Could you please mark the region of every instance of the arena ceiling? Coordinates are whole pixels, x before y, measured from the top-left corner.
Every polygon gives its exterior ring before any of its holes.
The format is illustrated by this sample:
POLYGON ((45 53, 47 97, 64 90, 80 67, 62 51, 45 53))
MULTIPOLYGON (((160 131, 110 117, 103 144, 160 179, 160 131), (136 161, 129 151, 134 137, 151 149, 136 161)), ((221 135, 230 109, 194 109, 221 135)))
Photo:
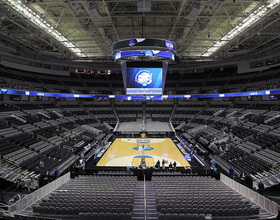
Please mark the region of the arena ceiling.
POLYGON ((35 58, 39 56, 81 62, 93 63, 98 62, 107 63, 114 62, 111 53, 111 46, 114 42, 125 39, 138 38, 157 38, 170 40, 177 44, 177 55, 181 63, 214 61, 234 59, 240 59, 273 53, 277 54, 280 50, 280 0, 201 0, 191 1, 183 0, 179 1, 167 0, 150 0, 150 6, 148 0, 131 1, 127 0, 98 0, 94 1, 82 0, 78 1, 66 0, 0 0, 0 39, 1 49, 6 48, 9 52, 35 58), (144 9, 143 4, 149 4, 144 9))

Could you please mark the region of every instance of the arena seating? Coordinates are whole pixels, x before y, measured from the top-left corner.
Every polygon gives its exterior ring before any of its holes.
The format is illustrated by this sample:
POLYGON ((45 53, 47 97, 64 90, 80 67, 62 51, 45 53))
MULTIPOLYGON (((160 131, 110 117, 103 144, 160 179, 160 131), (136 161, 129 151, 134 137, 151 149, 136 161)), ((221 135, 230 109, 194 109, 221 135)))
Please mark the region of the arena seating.
MULTIPOLYGON (((252 72, 245 74, 237 74, 236 69, 234 68, 226 68, 222 71, 216 70, 201 72, 194 74, 182 74, 176 73, 167 75, 165 90, 165 94, 181 94, 210 93, 219 93, 243 91, 248 91, 272 89, 279 83, 280 79, 278 75, 279 69, 270 69, 258 72, 252 72)), ((65 93, 88 94, 124 94, 124 90, 122 76, 121 74, 113 74, 109 76, 94 74, 81 74, 71 73, 70 77, 60 76, 50 76, 42 74, 34 74, 29 72, 16 70, 11 68, 1 67, 2 76, 2 84, 12 88, 33 91, 65 93)))
POLYGON ((126 219, 131 219, 132 216, 136 184, 137 180, 136 177, 130 176, 110 176, 99 175, 95 176, 80 176, 74 179, 72 179, 54 191, 46 197, 36 203, 33 207, 33 213, 61 216, 59 215, 79 216, 79 219, 85 219, 85 216, 89 215, 92 219, 97 216, 105 216, 105 219, 109 219, 109 216, 116 216, 112 219, 120 219, 120 216, 126 216, 126 219))
POLYGON ((260 102, 260 105, 256 104, 259 102, 239 102, 232 106, 225 106, 219 106, 212 103, 197 114, 190 120, 183 119, 185 122, 180 130, 182 129, 193 137, 211 152, 210 159, 215 159, 220 167, 226 172, 233 166, 237 176, 244 175, 244 174, 254 178, 264 178, 265 174, 258 175, 264 172, 269 172, 273 181, 266 181, 267 186, 280 183, 278 179, 272 172, 279 174, 274 168, 279 162, 277 148, 279 134, 278 131, 277 116, 279 112, 274 110, 279 107, 272 102, 260 102), (222 134, 226 128, 227 133, 224 138, 222 134), (205 127, 205 121, 207 121, 207 127, 205 127), (220 152, 225 156, 219 156, 220 152), (227 134, 232 134, 231 138, 227 134))
POLYGON ((196 117, 201 110, 202 109, 206 107, 205 103, 204 102, 198 103, 200 102, 191 103, 193 102, 178 102, 178 105, 176 109, 173 117, 173 121, 188 121, 196 117))
POLYGON ((113 110, 110 104, 110 102, 106 101, 102 102, 100 102, 83 105, 90 114, 95 118, 102 123, 103 122, 105 122, 116 121, 115 114, 114 116, 113 110))
POLYGON ((113 89, 113 93, 111 93, 117 95, 121 95, 125 94, 123 83, 122 74, 112 74, 107 76, 109 80, 109 82, 110 82, 113 89))
POLYGON ((170 116, 173 108, 173 103, 169 103, 159 102, 153 103, 147 102, 146 109, 146 117, 147 119, 151 118, 153 121, 157 121, 168 122, 170 116))
MULTIPOLYGON (((17 173, 10 172, 5 167, 15 167, 23 171, 37 174, 49 172, 52 174, 57 167, 62 173, 78 160, 80 151, 89 143, 107 140, 112 136, 104 131, 113 130, 112 126, 118 122, 131 122, 128 130, 133 132, 134 122, 143 120, 143 112, 147 121, 172 121, 173 125, 178 125, 179 137, 186 140, 193 139, 200 144, 203 152, 210 152, 209 158, 205 158, 209 164, 212 159, 216 160, 219 170, 227 174, 230 167, 234 167, 235 175, 250 177, 255 182, 262 179, 266 188, 280 183, 280 169, 279 165, 280 147, 280 109, 279 102, 267 101, 247 101, 243 100, 225 101, 209 101, 185 98, 178 100, 171 100, 148 102, 134 102, 103 99, 91 101, 44 101, 4 101, 0 108, 0 142, 1 168, 1 177, 14 182, 17 173), (45 167, 38 171, 39 160, 44 161, 45 167), (225 136, 222 131, 227 131, 225 136)), ((157 172, 153 180, 159 219, 182 218, 205 219, 209 213, 214 217, 233 218, 241 218, 245 216, 256 217, 258 209, 244 198, 232 196, 234 193, 218 181, 205 177, 182 177, 180 173, 174 172, 157 172), (167 174, 173 177, 162 177, 167 174)), ((118 180, 117 176, 121 175, 131 177, 130 201, 134 198, 135 181, 132 177, 132 173, 112 173, 105 171, 101 171, 96 175, 101 177, 80 177, 67 183, 74 193, 66 192, 64 186, 58 189, 52 194, 35 205, 34 212, 38 214, 75 216, 83 219, 100 217, 116 219, 123 218, 130 219, 133 211, 130 203, 129 210, 125 209, 126 202, 121 203, 113 209, 105 209, 117 200, 126 198, 122 192, 118 198, 105 193, 115 186, 110 181, 123 183, 124 179, 118 180), (103 178, 106 184, 101 185, 94 185, 96 198, 87 197, 88 190, 95 181, 103 183, 103 178), (73 199, 73 205, 69 206, 65 198, 73 199), (105 198, 110 198, 111 203, 106 203, 105 198), (80 185, 85 187, 79 193, 80 185)), ((252 72, 245 74, 237 74, 236 70, 230 68, 226 71, 207 71, 189 75, 176 73, 168 74, 164 94, 224 93, 228 92, 249 91, 279 87, 279 69, 272 69, 259 72, 252 72)), ((102 75, 92 75, 72 73, 69 77, 43 75, 30 73, 0 66, 1 75, 0 82, 5 87, 30 91, 85 94, 124 94, 123 84, 121 74, 108 76, 102 75)), ((94 146, 86 157, 87 159, 102 149, 94 146)), ((160 124, 154 123, 155 127, 148 129, 161 131, 160 124)))
POLYGON ((156 202, 159 215, 159 219, 167 219, 166 215, 177 216, 182 216, 182 219, 190 217, 191 214, 193 219, 205 219, 205 216, 209 214, 216 217, 221 216, 230 218, 239 217, 244 219, 251 218, 255 215, 259 215, 259 208, 254 205, 247 199, 241 195, 237 196, 234 191, 222 183, 210 177, 194 176, 154 176, 152 179, 156 202))
MULTIPOLYGON (((50 104, 40 105, 28 104, 20 103, 19 105, 11 107, 7 105, 2 106, 2 111, 0 116, 1 134, 2 139, 0 149, 0 154, 5 162, 20 168, 24 172, 25 168, 31 173, 43 174, 47 172, 52 174, 57 167, 61 173, 72 165, 80 157, 76 154, 91 141, 96 138, 97 141, 102 139, 106 136, 103 132, 103 125, 96 124, 102 129, 97 129, 95 123, 97 121, 82 108, 78 107, 73 109, 73 105, 60 107, 54 106, 50 104), (44 168, 39 170, 39 162, 41 159, 45 164, 44 168), (81 125, 89 127, 90 131, 81 125)), ((16 179, 8 178, 14 181, 16 179)))
POLYGON ((142 109, 142 104, 141 102, 137 102, 132 104, 129 102, 124 102, 120 103, 115 103, 115 106, 116 112, 118 115, 120 122, 126 122, 135 121, 139 118, 140 120, 142 117, 143 110, 142 109))

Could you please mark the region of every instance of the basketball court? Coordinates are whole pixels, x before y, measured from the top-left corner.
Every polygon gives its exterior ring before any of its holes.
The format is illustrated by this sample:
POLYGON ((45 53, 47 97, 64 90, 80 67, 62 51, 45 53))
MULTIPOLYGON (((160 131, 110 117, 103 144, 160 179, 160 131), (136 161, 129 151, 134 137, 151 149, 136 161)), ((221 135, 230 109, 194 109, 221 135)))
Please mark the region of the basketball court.
POLYGON ((168 162, 164 165, 167 167, 169 163, 176 161, 178 167, 190 167, 190 165, 176 146, 170 138, 147 138, 143 139, 135 138, 117 138, 102 157, 97 164, 97 166, 139 166, 142 158, 142 153, 144 157, 147 167, 154 167, 155 164, 159 159, 161 163, 163 159, 168 162))

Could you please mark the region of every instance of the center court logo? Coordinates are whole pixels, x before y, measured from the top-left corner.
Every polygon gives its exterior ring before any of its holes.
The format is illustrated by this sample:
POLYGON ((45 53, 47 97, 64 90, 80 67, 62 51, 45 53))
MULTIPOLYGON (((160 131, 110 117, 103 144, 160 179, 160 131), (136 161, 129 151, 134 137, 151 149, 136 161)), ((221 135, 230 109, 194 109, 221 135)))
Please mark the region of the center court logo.
POLYGON ((139 83, 140 84, 145 87, 150 84, 152 83, 153 78, 153 74, 151 73, 147 70, 142 70, 138 72, 135 77, 135 82, 139 83))

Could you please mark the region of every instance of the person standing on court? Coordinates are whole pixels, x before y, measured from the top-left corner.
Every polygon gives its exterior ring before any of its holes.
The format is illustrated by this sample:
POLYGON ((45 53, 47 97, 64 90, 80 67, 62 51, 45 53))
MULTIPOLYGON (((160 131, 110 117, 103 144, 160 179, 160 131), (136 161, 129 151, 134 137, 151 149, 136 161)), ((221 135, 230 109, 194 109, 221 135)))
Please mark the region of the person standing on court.
POLYGON ((176 166, 177 164, 175 160, 173 164, 173 169, 176 170, 176 166))
POLYGON ((155 166, 155 167, 157 170, 160 166, 160 161, 158 160, 155 166))
POLYGON ((162 163, 162 168, 164 171, 165 167, 165 160, 163 158, 162 163))
POLYGON ((169 170, 171 170, 173 165, 172 166, 172 162, 170 162, 169 166, 169 170))

